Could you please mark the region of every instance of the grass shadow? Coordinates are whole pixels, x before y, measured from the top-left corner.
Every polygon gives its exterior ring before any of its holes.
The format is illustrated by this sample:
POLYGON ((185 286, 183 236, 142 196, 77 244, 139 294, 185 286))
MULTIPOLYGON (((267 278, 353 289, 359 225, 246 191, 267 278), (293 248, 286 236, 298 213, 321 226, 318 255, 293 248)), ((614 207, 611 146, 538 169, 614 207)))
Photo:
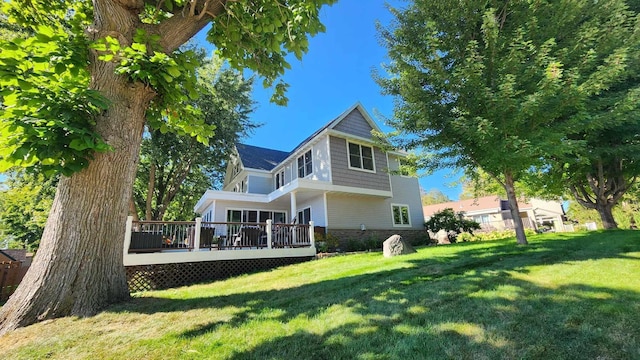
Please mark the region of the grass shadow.
POLYGON ((244 349, 235 349, 229 358, 238 359, 272 358, 277 359, 349 359, 500 358, 603 359, 640 358, 640 329, 640 289, 628 289, 572 283, 559 286, 549 286, 526 279, 528 268, 541 265, 565 264, 569 267, 578 262, 608 259, 639 259, 627 253, 640 252, 640 238, 621 232, 593 232, 586 235, 546 235, 526 246, 517 246, 511 241, 492 242, 487 249, 468 244, 455 245, 457 252, 434 252, 432 257, 414 257, 406 261, 410 266, 400 269, 376 271, 284 289, 180 299, 145 297, 111 308, 111 312, 123 311, 150 314, 157 312, 179 312, 202 308, 238 309, 230 319, 211 321, 173 335, 177 338, 188 338, 194 348, 206 353, 226 344, 217 340, 218 332, 241 337, 250 344, 244 349), (263 333, 279 334, 262 340, 263 333))

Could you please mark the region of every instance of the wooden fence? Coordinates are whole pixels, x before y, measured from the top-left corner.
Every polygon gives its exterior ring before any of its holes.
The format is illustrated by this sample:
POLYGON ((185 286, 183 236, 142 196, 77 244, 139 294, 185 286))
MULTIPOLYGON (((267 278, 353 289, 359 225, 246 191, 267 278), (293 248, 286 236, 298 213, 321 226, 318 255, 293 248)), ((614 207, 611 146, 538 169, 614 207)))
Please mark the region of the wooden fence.
POLYGON ((21 267, 22 263, 18 261, 2 261, 0 264, 0 302, 5 302, 18 286, 26 273, 28 267, 21 267))

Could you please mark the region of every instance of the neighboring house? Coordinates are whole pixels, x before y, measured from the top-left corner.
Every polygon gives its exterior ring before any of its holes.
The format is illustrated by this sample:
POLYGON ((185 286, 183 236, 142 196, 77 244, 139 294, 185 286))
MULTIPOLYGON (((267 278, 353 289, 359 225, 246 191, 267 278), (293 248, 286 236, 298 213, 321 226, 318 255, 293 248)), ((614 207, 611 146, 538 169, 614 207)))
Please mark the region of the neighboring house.
MULTIPOLYGON (((472 199, 464 200, 424 206, 423 210, 426 222, 434 213, 450 207, 456 212, 464 212, 464 217, 478 222, 481 226, 483 230, 500 230, 513 228, 513 222, 508 201, 494 195, 472 199)), ((565 214, 561 203, 557 201, 550 201, 533 198, 527 200, 518 202, 521 217, 525 228, 540 229, 544 226, 548 226, 559 232, 564 231, 563 221, 565 214)))
POLYGON ((22 267, 28 267, 31 265, 32 257, 29 253, 28 255, 25 249, 4 249, 0 251, 0 262, 5 261, 16 261, 20 262, 22 267))
POLYGON ((396 174, 406 154, 398 151, 386 151, 376 144, 372 136, 372 130, 381 131, 360 104, 356 104, 311 135, 290 152, 281 151, 241 144, 237 144, 235 152, 228 164, 222 191, 209 190, 202 196, 195 208, 195 212, 202 214, 203 222, 251 222, 262 223, 270 219, 275 223, 313 223, 344 240, 349 239, 375 237, 383 239, 397 233, 409 239, 424 235, 424 221, 417 178, 396 174))

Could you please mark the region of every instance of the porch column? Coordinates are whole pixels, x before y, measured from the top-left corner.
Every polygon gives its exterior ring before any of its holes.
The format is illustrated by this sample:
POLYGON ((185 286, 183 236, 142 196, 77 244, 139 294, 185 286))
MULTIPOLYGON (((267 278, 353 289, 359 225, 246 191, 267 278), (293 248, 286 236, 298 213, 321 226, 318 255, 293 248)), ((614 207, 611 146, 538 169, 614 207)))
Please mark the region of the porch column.
MULTIPOLYGON (((291 198, 290 196, 291 202, 291 220, 295 217, 297 216, 297 207, 296 192, 291 192, 291 198)), ((299 219, 297 219, 298 221, 299 223, 299 219)))
MULTIPOLYGON (((297 205, 296 194, 295 192, 291 192, 291 207, 292 219, 297 216, 297 205)), ((298 228, 295 227, 291 228, 293 230, 291 234, 291 243, 293 244, 297 242, 296 229, 298 228)), ((300 219, 296 219, 296 223, 300 223, 300 219)))
POLYGON ((133 220, 133 216, 128 216, 127 218, 125 231, 124 246, 123 251, 124 249, 124 255, 128 254, 131 241, 132 224, 133 220))
POLYGON ((267 219, 266 226, 267 243, 267 247, 268 249, 272 249, 272 241, 273 225, 272 227, 273 220, 271 219, 267 219))
POLYGON ((202 219, 203 218, 199 217, 195 219, 195 227, 193 243, 194 251, 200 251, 200 239, 201 227, 202 219))

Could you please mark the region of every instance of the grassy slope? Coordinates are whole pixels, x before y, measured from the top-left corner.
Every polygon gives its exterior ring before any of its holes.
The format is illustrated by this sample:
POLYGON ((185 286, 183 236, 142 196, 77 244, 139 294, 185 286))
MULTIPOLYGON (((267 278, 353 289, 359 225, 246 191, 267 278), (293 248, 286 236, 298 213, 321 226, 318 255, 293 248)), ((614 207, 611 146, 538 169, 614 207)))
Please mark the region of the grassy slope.
POLYGON ((374 253, 330 258, 212 283, 170 290, 145 293, 130 301, 87 319, 65 318, 31 326, 0 338, 0 353, 12 359, 51 358, 132 358, 160 359, 173 358, 260 359, 420 359, 428 358, 485 359, 513 358, 548 359, 640 359, 640 232, 617 231, 582 234, 549 234, 530 238, 531 246, 519 247, 511 240, 422 248, 416 254, 388 259, 374 253))

